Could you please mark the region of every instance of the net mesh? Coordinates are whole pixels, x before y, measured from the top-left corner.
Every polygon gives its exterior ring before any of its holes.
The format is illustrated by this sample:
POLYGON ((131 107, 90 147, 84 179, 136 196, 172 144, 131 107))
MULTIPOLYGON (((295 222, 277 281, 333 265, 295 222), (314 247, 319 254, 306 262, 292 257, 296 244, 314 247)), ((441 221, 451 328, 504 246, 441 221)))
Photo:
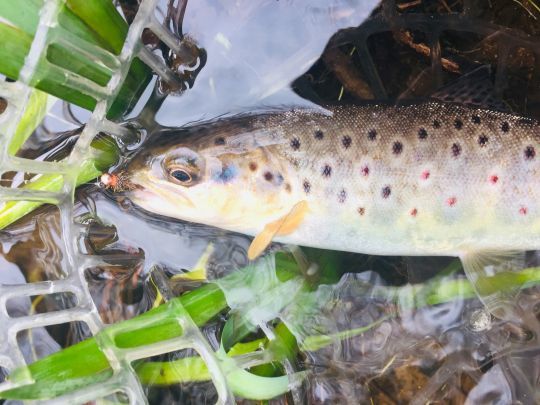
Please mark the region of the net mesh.
POLYGON ((104 264, 99 257, 81 254, 77 242, 84 229, 80 224, 74 222, 74 195, 76 184, 76 170, 90 155, 90 143, 101 130, 121 138, 125 133, 122 127, 107 119, 106 115, 126 76, 133 58, 138 57, 164 77, 173 75, 168 68, 143 46, 140 39, 144 29, 149 28, 174 50, 177 46, 178 40, 158 22, 155 16, 156 0, 142 0, 135 18, 130 27, 121 53, 117 56, 87 42, 65 30, 58 30, 58 14, 64 2, 60 0, 46 0, 40 12, 38 28, 18 81, 13 83, 0 82, 0 94, 7 102, 7 108, 0 116, 0 168, 3 172, 23 169, 38 173, 62 173, 63 185, 61 192, 56 193, 1 187, 0 198, 7 201, 36 201, 56 204, 60 208, 64 248, 66 255, 64 272, 67 276, 60 280, 14 285, 0 285, 0 366, 8 371, 26 364, 17 340, 17 334, 23 330, 68 322, 80 321, 88 325, 113 370, 113 374, 107 381, 92 385, 54 400, 59 403, 81 403, 120 392, 128 397, 130 403, 146 403, 145 395, 130 363, 134 360, 186 348, 195 349, 208 365, 221 403, 230 401, 231 396, 212 350, 186 312, 176 304, 174 310, 163 314, 164 317, 177 319, 184 333, 180 338, 158 344, 131 350, 118 348, 115 344, 114 333, 98 334, 104 326, 89 292, 84 273, 86 269, 104 264), (64 76, 66 84, 96 99, 97 104, 67 160, 62 162, 40 162, 11 156, 8 152, 8 146, 27 105, 32 91, 31 86, 38 81, 43 71, 64 76), (101 86, 72 72, 52 63, 46 58, 48 47, 57 40, 69 45, 72 52, 92 55, 97 61, 110 68, 112 76, 106 86, 101 86), (71 308, 53 312, 14 318, 8 315, 6 304, 9 299, 15 297, 25 297, 70 292, 76 297, 77 305, 71 308))
MULTIPOLYGON (((75 169, 90 156, 90 144, 99 132, 103 131, 122 138, 126 131, 116 123, 106 119, 107 113, 125 78, 133 58, 138 57, 162 77, 174 79, 173 73, 142 44, 140 39, 145 28, 149 29, 174 51, 179 41, 155 18, 156 0, 142 0, 120 55, 115 55, 84 41, 66 30, 54 30, 58 25, 58 13, 64 2, 60 0, 46 0, 40 13, 38 28, 18 82, 0 82, 0 94, 7 102, 6 110, 0 115, 0 168, 2 172, 23 170, 35 173, 62 173, 63 185, 61 192, 56 193, 4 187, 0 187, 0 201, 35 201, 53 203, 59 207, 65 254, 64 269, 66 276, 60 280, 0 286, 0 366, 8 371, 26 364, 17 340, 17 334, 23 330, 74 321, 84 322, 89 327, 114 372, 107 381, 78 390, 54 401, 61 403, 82 403, 123 391, 131 403, 146 403, 144 391, 131 365, 131 361, 187 348, 195 350, 204 360, 210 370, 220 403, 232 402, 234 398, 227 384, 222 365, 199 329, 179 303, 161 314, 161 320, 176 320, 184 332, 181 337, 156 344, 129 349, 121 348, 115 344, 115 334, 126 330, 115 329, 102 333, 104 325, 90 294, 84 270, 104 264, 100 257, 81 253, 77 243, 85 227, 74 221, 75 169), (97 100, 97 104, 67 160, 60 162, 43 162, 11 156, 8 152, 8 146, 27 107, 33 86, 41 77, 45 65, 48 72, 64 76, 66 84, 97 100), (110 70, 112 77, 105 86, 101 86, 46 60, 47 48, 56 41, 63 41, 74 53, 89 54, 110 70), (15 318, 9 315, 6 304, 12 297, 27 297, 55 293, 72 293, 76 298, 77 304, 70 308, 48 313, 29 315, 15 318)), ((499 49, 496 88, 503 87, 504 73, 512 48, 525 47, 540 59, 540 43, 489 24, 465 17, 471 7, 466 1, 463 13, 433 17, 420 14, 400 14, 394 1, 385 1, 383 13, 386 19, 373 19, 365 25, 361 31, 344 31, 333 39, 334 45, 353 42, 357 49, 366 78, 375 97, 379 99, 390 98, 368 48, 368 38, 375 34, 406 27, 422 31, 427 34, 431 68, 437 86, 442 68, 442 60, 439 37, 444 30, 458 30, 478 33, 485 37, 498 33, 497 37, 499 49)), ((162 291, 164 297, 170 295, 162 291)))

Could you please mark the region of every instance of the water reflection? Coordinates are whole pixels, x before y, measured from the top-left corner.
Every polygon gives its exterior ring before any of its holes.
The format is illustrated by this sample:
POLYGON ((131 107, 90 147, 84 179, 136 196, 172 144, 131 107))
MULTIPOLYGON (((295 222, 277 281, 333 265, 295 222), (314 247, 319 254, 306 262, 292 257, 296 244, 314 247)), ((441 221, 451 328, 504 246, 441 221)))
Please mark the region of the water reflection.
POLYGON ((183 31, 196 39, 198 45, 206 50, 208 59, 204 68, 197 78, 194 87, 179 97, 168 97, 156 117, 159 124, 167 126, 179 126, 188 122, 254 108, 297 105, 305 105, 306 101, 294 94, 289 85, 310 67, 320 56, 329 39, 338 29, 358 26, 371 12, 379 2, 375 0, 290 0, 277 2, 273 0, 245 0, 230 2, 204 0, 188 3, 184 20, 183 31))

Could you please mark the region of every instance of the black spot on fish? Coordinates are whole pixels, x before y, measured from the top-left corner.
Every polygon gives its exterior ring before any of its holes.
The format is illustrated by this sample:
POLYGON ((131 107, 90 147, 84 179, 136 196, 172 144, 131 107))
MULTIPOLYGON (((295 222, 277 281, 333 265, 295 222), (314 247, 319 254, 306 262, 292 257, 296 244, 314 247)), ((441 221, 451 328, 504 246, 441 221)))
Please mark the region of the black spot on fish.
POLYGON ((224 138, 223 137, 219 137, 215 139, 215 145, 225 145, 225 143, 226 143, 224 138))
POLYGON ((454 127, 459 130, 463 128, 463 124, 462 120, 458 119, 457 118, 454 122, 454 127))
POLYGON ((441 127, 441 124, 439 120, 434 120, 433 123, 433 127, 437 129, 441 127))
POLYGON ((326 164, 325 166, 324 164, 322 171, 322 175, 325 177, 330 177, 332 172, 332 169, 330 165, 326 164))
POLYGON ((357 210, 357 211, 359 214, 359 215, 363 216, 365 213, 365 208, 363 207, 359 207, 357 210))
POLYGON ((478 137, 478 142, 481 147, 484 147, 488 142, 488 137, 486 135, 482 135, 478 137))
POLYGON ((344 136, 342 139, 342 143, 345 149, 347 149, 351 146, 352 140, 350 136, 344 136))
POLYGON ((391 187, 389 186, 384 186, 381 192, 382 198, 387 199, 391 194, 391 187))
POLYGON ((320 130, 316 130, 314 134, 314 138, 318 140, 322 140, 324 137, 324 133, 320 130))
POLYGON ((264 173, 264 179, 267 181, 272 181, 274 177, 272 173, 268 171, 264 173))
POLYGON ((471 119, 471 121, 475 124, 480 124, 481 122, 481 120, 480 116, 476 115, 473 115, 471 119))
POLYGON ((394 142, 394 143, 392 147, 392 152, 397 155, 401 154, 401 153, 403 150, 403 144, 400 142, 398 141, 394 142))
POLYGON ((535 150, 533 146, 530 145, 526 147, 524 151, 524 155, 526 160, 530 160, 534 159, 536 154, 535 150))
POLYGON ((501 130, 505 133, 509 132, 510 128, 510 127, 509 123, 505 121, 501 125, 501 130))
POLYGON ((428 135, 427 130, 424 128, 420 128, 418 132, 418 135, 419 139, 426 139, 428 135))
POLYGON ((293 150, 299 150, 301 144, 300 143, 299 139, 295 137, 295 138, 292 139, 290 144, 293 150))
POLYGON ((347 193, 345 189, 342 189, 338 194, 338 201, 339 203, 343 203, 345 202, 347 197, 347 193))
POLYGON ((454 157, 458 157, 461 153, 462 148, 461 148, 460 144, 456 143, 454 143, 451 148, 452 154, 454 157))
POLYGON ((292 190, 292 188, 290 184, 289 183, 285 183, 285 189, 289 194, 292 190))
POLYGON ((304 180, 303 185, 304 192, 307 194, 309 194, 311 190, 311 185, 309 181, 308 180, 304 180))
POLYGON ((376 139, 377 135, 377 131, 374 129, 372 129, 368 131, 368 138, 370 141, 374 141, 376 139))

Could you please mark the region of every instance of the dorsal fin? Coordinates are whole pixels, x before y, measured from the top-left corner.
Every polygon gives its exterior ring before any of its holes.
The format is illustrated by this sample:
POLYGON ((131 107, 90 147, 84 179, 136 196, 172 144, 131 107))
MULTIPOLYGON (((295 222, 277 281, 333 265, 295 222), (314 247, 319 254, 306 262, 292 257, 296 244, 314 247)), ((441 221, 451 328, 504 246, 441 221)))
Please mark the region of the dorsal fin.
POLYGON ((447 102, 454 102, 462 104, 482 107, 503 112, 511 112, 509 106, 497 95, 491 78, 492 74, 492 68, 488 65, 483 65, 464 75, 455 81, 439 89, 433 93, 431 97, 435 99, 447 102))

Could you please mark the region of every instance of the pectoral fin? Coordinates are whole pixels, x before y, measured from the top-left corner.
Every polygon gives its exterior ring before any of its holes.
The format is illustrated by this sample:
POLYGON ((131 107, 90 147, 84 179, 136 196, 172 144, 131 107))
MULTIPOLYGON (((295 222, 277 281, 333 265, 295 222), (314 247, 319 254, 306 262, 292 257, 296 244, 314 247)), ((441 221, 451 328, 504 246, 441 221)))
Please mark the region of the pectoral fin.
POLYGON ((302 222, 308 209, 308 203, 303 200, 294 205, 290 211, 282 217, 277 220, 266 225, 262 232, 257 235, 252 242, 248 250, 248 258, 252 260, 259 256, 270 243, 275 236, 283 235, 287 235, 295 231, 302 222))
POLYGON ((480 251, 478 252, 468 252, 460 257, 465 272, 469 280, 473 285, 480 299, 484 304, 490 313, 499 318, 507 320, 516 316, 516 298, 522 283, 516 271, 521 270, 525 267, 525 252, 504 252, 480 251))

